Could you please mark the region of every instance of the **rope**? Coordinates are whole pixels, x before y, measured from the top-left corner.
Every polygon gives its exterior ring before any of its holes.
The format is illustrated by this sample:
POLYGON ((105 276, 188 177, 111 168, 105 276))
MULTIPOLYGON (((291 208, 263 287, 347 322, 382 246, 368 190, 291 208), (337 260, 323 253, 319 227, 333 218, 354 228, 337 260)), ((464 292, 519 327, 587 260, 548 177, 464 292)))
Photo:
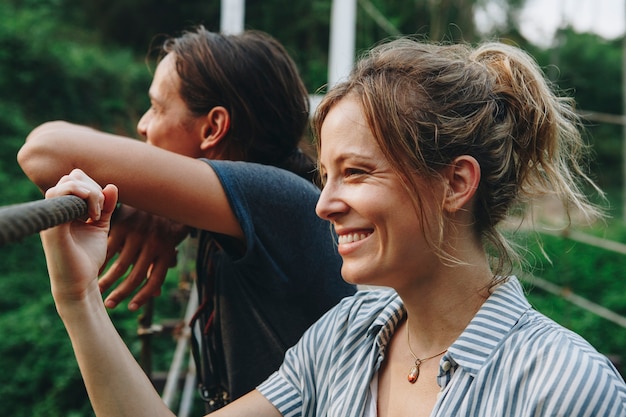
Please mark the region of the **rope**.
POLYGON ((0 207, 0 246, 20 240, 27 236, 58 225, 83 217, 87 215, 87 203, 83 200, 76 196, 70 195, 58 197, 30 202, 0 207))

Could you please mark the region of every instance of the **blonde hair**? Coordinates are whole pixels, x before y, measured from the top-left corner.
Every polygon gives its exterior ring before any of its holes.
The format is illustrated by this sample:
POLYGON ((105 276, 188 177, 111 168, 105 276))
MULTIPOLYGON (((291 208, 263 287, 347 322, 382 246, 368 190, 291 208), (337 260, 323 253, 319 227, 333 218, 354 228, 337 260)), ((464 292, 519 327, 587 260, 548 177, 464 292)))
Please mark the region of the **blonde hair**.
MULTIPOLYGON (((465 44, 430 44, 406 37, 375 46, 359 60, 348 79, 332 88, 322 100, 312 121, 319 153, 321 145, 319 135, 323 121, 334 104, 349 95, 359 101, 370 128, 382 151, 402 179, 424 218, 422 200, 435 196, 434 186, 426 196, 422 186, 419 191, 416 176, 432 185, 441 180, 440 171, 460 155, 471 155, 481 166, 481 178, 474 207, 475 231, 484 243, 489 244, 497 251, 494 275, 501 275, 517 256, 509 243, 496 227, 518 203, 549 193, 558 196, 567 212, 571 207, 590 217, 599 216, 600 210, 587 199, 581 188, 586 184, 601 192, 581 167, 586 148, 572 98, 557 95, 532 57, 519 48, 498 42, 485 43, 473 48, 465 44)), ((443 256, 444 212, 440 210, 438 224, 427 226, 439 228, 440 241, 429 244, 443 256)))

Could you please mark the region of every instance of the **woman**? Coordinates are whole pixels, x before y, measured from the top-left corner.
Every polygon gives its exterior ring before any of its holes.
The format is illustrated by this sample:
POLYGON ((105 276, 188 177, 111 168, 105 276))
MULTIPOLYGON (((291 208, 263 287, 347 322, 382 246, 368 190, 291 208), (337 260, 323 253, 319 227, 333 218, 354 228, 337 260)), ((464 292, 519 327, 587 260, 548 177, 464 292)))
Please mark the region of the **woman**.
MULTIPOLYGON (((572 207, 592 217, 599 212, 581 193, 581 181, 594 185, 580 169, 579 160, 583 146, 570 100, 553 95, 535 62, 520 49, 492 42, 473 49, 463 45, 431 46, 410 39, 400 39, 376 47, 358 62, 350 77, 327 93, 316 113, 314 128, 318 138, 319 165, 324 187, 317 206, 318 215, 334 224, 344 279, 355 284, 371 284, 393 288, 364 291, 346 299, 315 323, 287 354, 281 368, 254 391, 214 414, 218 416, 582 416, 626 416, 626 385, 610 362, 580 337, 531 309, 516 278, 508 273, 513 259, 496 227, 510 209, 529 198, 549 191, 557 194, 568 209, 572 207)), ((88 295, 95 286, 97 260, 103 257, 107 220, 115 200, 115 186, 108 186, 102 191, 79 171, 50 191, 50 196, 72 193, 101 202, 89 204, 95 215, 102 206, 104 215, 92 225, 76 223, 43 233, 56 303, 73 341, 97 415, 172 415, 159 404, 157 395, 142 381, 130 381, 122 387, 114 385, 141 375, 129 353, 124 355, 124 366, 113 360, 123 346, 92 346, 95 329, 109 323, 97 295, 88 295), (71 253, 72 229, 96 235, 102 242, 88 254, 71 253), (113 369, 105 388, 98 378, 107 367, 95 358, 104 358, 113 369)), ((95 243, 95 237, 80 241, 95 243)))
POLYGON ((320 191, 310 180, 316 164, 297 148, 308 121, 308 95, 295 65, 281 44, 264 33, 251 31, 236 35, 213 34, 202 27, 166 41, 149 92, 151 106, 138 123, 138 130, 147 143, 61 122, 48 123, 32 131, 17 157, 26 174, 44 191, 76 166, 101 184, 116 183, 124 209, 117 213, 109 243, 110 253, 121 253, 116 262, 99 283, 102 291, 124 274, 132 261, 135 268, 126 280, 105 298, 107 307, 112 308, 145 280, 147 270, 152 267, 147 284, 134 295, 129 306, 134 310, 159 291, 167 269, 174 260, 173 250, 191 228, 198 230, 197 281, 199 287, 198 338, 194 351, 203 397, 211 410, 250 391, 281 364, 285 352, 317 318, 356 289, 340 278, 340 260, 327 222, 316 217, 314 209, 320 191))

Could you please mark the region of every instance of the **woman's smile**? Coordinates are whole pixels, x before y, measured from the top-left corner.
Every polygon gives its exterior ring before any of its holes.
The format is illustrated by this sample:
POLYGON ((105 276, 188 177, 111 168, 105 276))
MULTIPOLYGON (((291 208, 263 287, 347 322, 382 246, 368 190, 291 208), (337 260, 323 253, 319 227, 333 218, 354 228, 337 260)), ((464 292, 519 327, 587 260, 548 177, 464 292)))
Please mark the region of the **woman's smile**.
POLYGON ((338 243, 340 245, 347 244, 359 241, 364 239, 368 237, 373 232, 354 232, 352 233, 348 233, 340 235, 339 234, 338 243))
POLYGON ((354 251, 363 244, 363 241, 370 237, 374 233, 370 230, 363 230, 359 231, 346 232, 338 233, 338 252, 342 257, 347 255, 354 251))

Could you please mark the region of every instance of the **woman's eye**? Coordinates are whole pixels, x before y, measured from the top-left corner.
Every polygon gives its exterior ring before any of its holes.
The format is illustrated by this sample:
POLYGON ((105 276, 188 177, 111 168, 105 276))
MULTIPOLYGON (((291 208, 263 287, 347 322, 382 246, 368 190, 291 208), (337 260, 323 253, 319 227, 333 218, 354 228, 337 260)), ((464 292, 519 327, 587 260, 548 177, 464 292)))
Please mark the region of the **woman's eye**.
POLYGON ((360 175, 365 173, 365 171, 360 169, 354 168, 349 168, 345 170, 345 176, 349 176, 360 175))

